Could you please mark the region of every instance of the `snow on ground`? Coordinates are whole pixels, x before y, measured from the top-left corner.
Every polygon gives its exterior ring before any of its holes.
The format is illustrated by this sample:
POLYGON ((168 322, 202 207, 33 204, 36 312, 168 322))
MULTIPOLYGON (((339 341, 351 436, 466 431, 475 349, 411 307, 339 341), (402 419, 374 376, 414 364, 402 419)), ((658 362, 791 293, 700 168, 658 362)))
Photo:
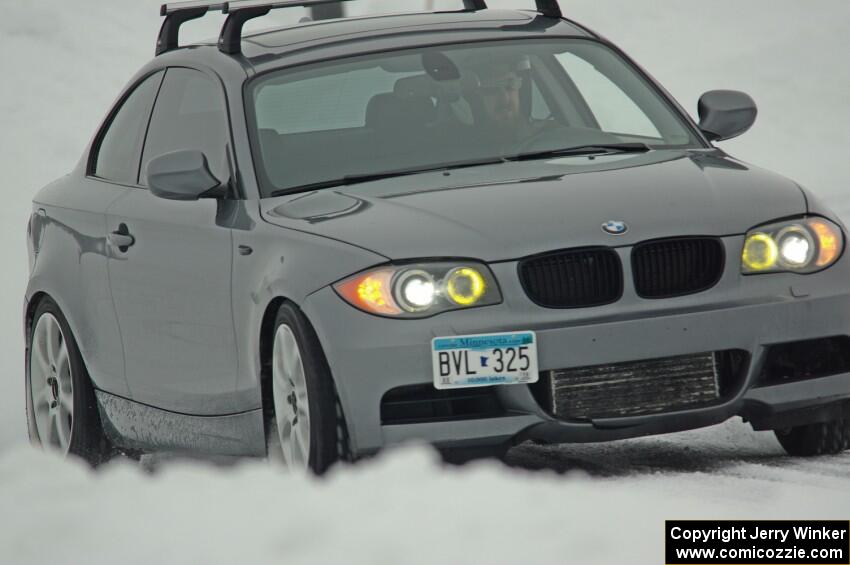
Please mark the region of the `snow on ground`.
MULTIPOLYGON (((151 56, 159 24, 157 0, 4 0, 0 31, 0 169, 3 173, 4 205, 0 207, 0 264, 4 265, 0 301, 0 563, 79 562, 93 563, 208 562, 434 563, 439 560, 496 563, 538 562, 659 563, 664 518, 848 518, 850 455, 807 461, 787 459, 770 434, 755 434, 737 420, 708 430, 601 445, 548 448, 521 446, 510 454, 514 469, 488 463, 460 469, 438 467, 431 450, 413 447, 351 468, 338 469, 325 481, 285 475, 259 461, 224 469, 185 463, 163 464, 153 476, 122 460, 98 472, 29 449, 25 444, 20 313, 26 280, 25 227, 31 197, 38 188, 71 169, 123 83, 151 56)), ((850 8, 846 0, 713 0, 561 0, 569 15, 610 37, 655 75, 690 112, 703 90, 734 87, 751 93, 760 105, 760 119, 751 132, 722 146, 738 157, 785 174, 820 193, 850 218, 849 179, 850 67, 846 63, 850 8)), ((220 19, 188 24, 188 41, 217 35, 220 19)), ((496 6, 530 6, 532 0, 491 0, 496 6)), ((368 6, 398 7, 398 0, 364 0, 368 6)), ((291 21, 301 13, 273 17, 291 21)), ((435 0, 438 6, 451 6, 452 0, 435 0)))
POLYGON ((0 460, 0 553, 0 562, 18 563, 77 562, 90 564, 213 563, 355 563, 395 565, 401 563, 612 563, 662 563, 664 519, 846 519, 850 500, 846 477, 850 456, 805 463, 791 462, 739 426, 724 426, 664 440, 645 440, 568 449, 518 449, 511 457, 525 461, 546 458, 548 466, 572 472, 512 470, 495 463, 478 463, 461 469, 440 467, 434 453, 424 447, 408 448, 353 467, 337 469, 325 480, 283 474, 263 462, 250 462, 218 472, 199 464, 171 463, 151 476, 122 461, 95 473, 81 464, 65 462, 28 448, 15 448, 0 460))

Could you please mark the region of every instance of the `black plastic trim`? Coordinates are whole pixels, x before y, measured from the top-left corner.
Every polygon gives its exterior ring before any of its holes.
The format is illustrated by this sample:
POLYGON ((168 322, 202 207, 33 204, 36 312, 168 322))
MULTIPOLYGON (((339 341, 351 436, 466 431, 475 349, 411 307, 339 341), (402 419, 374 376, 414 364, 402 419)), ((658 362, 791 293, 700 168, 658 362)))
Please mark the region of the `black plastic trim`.
POLYGON ((545 16, 560 19, 564 16, 557 0, 536 0, 537 11, 545 16))
POLYGON ((639 242, 632 247, 631 256, 631 267, 633 284, 637 295, 641 298, 649 300, 658 300, 682 297, 700 293, 709 290, 718 284, 725 272, 726 262, 726 251, 725 246, 721 238, 714 236, 681 236, 683 237, 662 238, 639 242), (672 242, 685 242, 688 241, 713 241, 719 250, 719 269, 712 280, 706 281, 704 285, 683 291, 660 295, 653 295, 643 292, 638 283, 635 256, 643 249, 650 246, 672 242))
POLYGON ((464 3, 464 9, 473 11, 484 10, 488 8, 485 0, 464 0, 463 5, 464 3))
POLYGON ((177 4, 163 4, 160 9, 160 15, 166 18, 159 33, 155 54, 158 56, 179 47, 179 29, 186 22, 200 18, 206 15, 208 11, 227 11, 227 2, 212 4, 193 2, 186 2, 177 4))
POLYGON ((231 54, 237 54, 241 53, 242 30, 246 22, 252 19, 266 15, 271 11, 271 6, 255 6, 257 7, 246 8, 230 12, 222 28, 218 44, 218 48, 222 53, 231 54))
POLYGON ((240 0, 232 2, 226 2, 222 11, 229 15, 221 31, 218 43, 219 50, 224 53, 232 55, 241 53, 242 31, 245 23, 252 19, 264 16, 273 9, 295 7, 315 7, 330 4, 338 4, 351 0, 286 0, 282 1, 252 4, 245 0, 246 6, 240 7, 240 0))
POLYGON ((615 248, 602 246, 594 246, 592 247, 586 247, 562 249, 526 257, 518 261, 517 266, 517 274, 521 285, 528 298, 535 304, 543 308, 564 310, 571 309, 598 307, 618 302, 622 298, 624 291, 624 271, 621 259, 615 248), (586 304, 562 306, 555 306, 541 302, 534 297, 531 292, 523 275, 523 269, 529 262, 533 261, 567 254, 593 252, 595 251, 609 253, 614 258, 617 269, 619 273, 619 290, 614 297, 608 300, 586 304))

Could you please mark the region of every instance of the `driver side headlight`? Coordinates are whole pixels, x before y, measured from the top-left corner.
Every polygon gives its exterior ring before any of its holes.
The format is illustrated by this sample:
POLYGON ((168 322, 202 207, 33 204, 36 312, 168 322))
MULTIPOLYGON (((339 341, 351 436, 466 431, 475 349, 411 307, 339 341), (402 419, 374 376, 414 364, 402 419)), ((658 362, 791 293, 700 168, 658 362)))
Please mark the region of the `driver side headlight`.
POLYGON ((498 304, 502 299, 498 286, 492 273, 485 265, 472 262, 437 262, 381 267, 357 274, 332 286, 346 302, 368 313, 399 318, 423 318, 447 311, 498 304))
POLYGON ((837 225, 821 217, 812 217, 791 221, 781 222, 756 228, 747 233, 742 254, 742 274, 752 274, 782 272, 811 273, 825 269, 835 263, 842 254, 844 243, 843 233, 837 225))

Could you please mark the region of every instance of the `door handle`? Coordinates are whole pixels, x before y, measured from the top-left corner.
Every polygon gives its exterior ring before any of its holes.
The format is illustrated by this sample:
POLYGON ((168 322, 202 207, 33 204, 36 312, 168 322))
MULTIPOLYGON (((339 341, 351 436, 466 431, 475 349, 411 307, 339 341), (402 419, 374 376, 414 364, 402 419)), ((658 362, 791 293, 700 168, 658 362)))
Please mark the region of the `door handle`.
POLYGON ((122 223, 116 231, 114 231, 108 235, 108 240, 111 246, 118 248, 122 252, 126 252, 129 248, 135 244, 135 238, 130 234, 127 225, 122 223))

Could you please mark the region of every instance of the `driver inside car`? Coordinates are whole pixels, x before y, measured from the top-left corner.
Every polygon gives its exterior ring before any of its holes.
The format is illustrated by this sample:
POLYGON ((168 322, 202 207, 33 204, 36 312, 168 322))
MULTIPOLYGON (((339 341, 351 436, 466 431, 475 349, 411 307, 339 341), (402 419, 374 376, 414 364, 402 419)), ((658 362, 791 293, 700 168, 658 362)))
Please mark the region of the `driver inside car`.
POLYGON ((507 154, 516 152, 548 126, 549 121, 532 120, 523 110, 522 91, 529 73, 520 71, 521 64, 502 61, 485 63, 474 70, 479 80, 475 93, 480 101, 481 113, 481 122, 479 126, 487 131, 488 137, 499 146, 501 152, 507 154))

